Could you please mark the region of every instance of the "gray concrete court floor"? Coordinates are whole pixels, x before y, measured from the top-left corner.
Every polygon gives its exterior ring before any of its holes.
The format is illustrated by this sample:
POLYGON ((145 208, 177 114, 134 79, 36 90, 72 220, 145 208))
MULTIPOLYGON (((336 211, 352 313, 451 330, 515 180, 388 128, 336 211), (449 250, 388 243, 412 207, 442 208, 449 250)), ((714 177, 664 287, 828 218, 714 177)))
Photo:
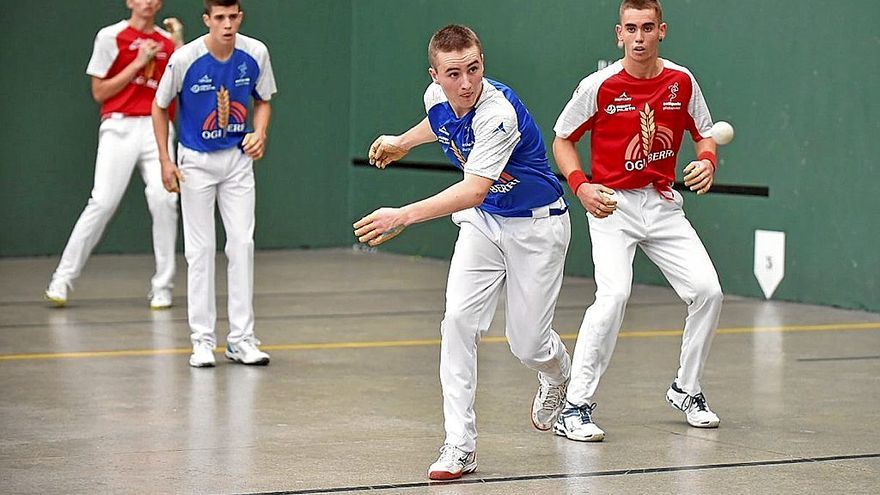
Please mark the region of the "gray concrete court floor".
MULTIPOLYGON (((219 359, 215 369, 190 369, 185 306, 185 268, 181 258, 173 309, 151 312, 144 298, 152 268, 151 256, 93 256, 65 309, 50 308, 40 297, 58 258, 3 259, 0 268, 0 493, 245 494, 265 493, 498 494, 667 493, 880 493, 880 314, 728 296, 704 380, 706 396, 723 421, 719 430, 693 430, 663 399, 676 368, 684 306, 668 287, 635 286, 614 358, 597 394, 596 420, 608 433, 603 444, 582 444, 532 429, 528 415, 537 379, 510 354, 504 339, 502 309, 480 348, 478 471, 458 483, 428 484, 425 473, 443 439, 438 369, 439 331, 448 263, 436 260, 338 249, 260 252, 256 256, 257 333, 273 360, 267 368, 250 368, 219 359)), ((590 278, 566 278, 554 323, 571 351, 584 308, 592 302, 594 286, 590 278)), ((218 256, 218 294, 225 295, 224 260, 218 256)), ((222 343, 227 329, 223 318, 217 328, 222 343)))

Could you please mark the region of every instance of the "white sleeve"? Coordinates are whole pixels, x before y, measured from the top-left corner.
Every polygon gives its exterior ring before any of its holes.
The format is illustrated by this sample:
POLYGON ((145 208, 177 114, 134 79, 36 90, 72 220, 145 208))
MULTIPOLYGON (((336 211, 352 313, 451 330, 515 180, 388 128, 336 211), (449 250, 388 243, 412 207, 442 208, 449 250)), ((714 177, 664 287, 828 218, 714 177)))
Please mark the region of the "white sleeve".
POLYGON ((264 101, 269 101, 277 91, 274 75, 268 50, 265 46, 261 44, 261 48, 258 52, 257 62, 260 69, 260 74, 255 86, 255 96, 264 101))
POLYGON ((185 74, 186 65, 182 59, 182 51, 177 49, 171 56, 158 86, 155 97, 155 101, 160 108, 168 108, 169 106, 181 91, 185 74))
POLYGON ((476 113, 472 125, 474 136, 474 145, 463 168, 465 172, 493 180, 497 180, 503 171, 520 139, 520 133, 514 108, 508 104, 486 109, 486 111, 476 113))
POLYGON ((595 76, 599 73, 594 73, 581 81, 561 113, 558 118, 554 128, 557 137, 564 139, 568 138, 585 123, 597 113, 598 107, 598 89, 604 79, 595 76))
POLYGON ((88 75, 104 79, 117 57, 119 52, 115 37, 107 29, 103 29, 97 33, 94 43, 93 52, 86 70, 88 75))
POLYGON ((447 101, 447 99, 441 87, 437 84, 432 82, 426 89, 424 96, 424 104, 426 113, 437 104, 447 101))
POLYGON ((703 138, 707 138, 711 136, 712 120, 708 107, 700 87, 692 74, 688 72, 691 80, 692 86, 691 98, 688 104, 688 112, 693 119, 696 130, 703 138))

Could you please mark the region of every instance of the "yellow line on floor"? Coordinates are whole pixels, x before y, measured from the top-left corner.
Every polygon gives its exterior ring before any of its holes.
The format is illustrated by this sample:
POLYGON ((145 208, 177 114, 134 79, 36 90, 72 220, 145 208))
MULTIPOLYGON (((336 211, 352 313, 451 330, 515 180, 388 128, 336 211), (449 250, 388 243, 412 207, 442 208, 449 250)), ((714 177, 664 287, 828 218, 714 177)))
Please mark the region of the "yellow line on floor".
MULTIPOLYGON (((191 353, 191 348, 177 348, 175 349, 154 349, 74 352, 18 354, 0 355, 0 362, 7 361, 118 357, 176 355, 191 353)), ((347 349, 382 348, 424 346, 435 346, 440 344, 440 339, 407 340, 295 344, 262 345, 262 349, 268 351, 293 351, 347 349)), ((797 325, 779 326, 718 328, 717 335, 792 332, 880 330, 880 322, 828 324, 818 325, 797 325)), ((620 331, 619 338, 668 337, 681 336, 682 330, 620 331)), ((505 336, 485 336, 480 341, 487 343, 501 343, 507 341, 505 336)), ((571 340, 577 339, 577 334, 561 334, 562 339, 571 340)), ((222 348, 216 352, 222 352, 222 348)))

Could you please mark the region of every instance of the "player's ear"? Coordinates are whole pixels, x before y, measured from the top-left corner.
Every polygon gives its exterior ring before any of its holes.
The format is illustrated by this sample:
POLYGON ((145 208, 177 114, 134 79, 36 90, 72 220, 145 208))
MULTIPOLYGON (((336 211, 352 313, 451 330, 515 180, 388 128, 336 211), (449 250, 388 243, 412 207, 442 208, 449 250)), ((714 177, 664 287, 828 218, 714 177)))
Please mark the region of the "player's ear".
POLYGON ((437 73, 435 69, 433 67, 429 67, 428 70, 430 77, 431 75, 432 80, 434 83, 438 83, 437 77, 437 73))
POLYGON ((207 13, 202 15, 203 22, 206 27, 210 28, 209 19, 210 21, 210 19, 207 13))

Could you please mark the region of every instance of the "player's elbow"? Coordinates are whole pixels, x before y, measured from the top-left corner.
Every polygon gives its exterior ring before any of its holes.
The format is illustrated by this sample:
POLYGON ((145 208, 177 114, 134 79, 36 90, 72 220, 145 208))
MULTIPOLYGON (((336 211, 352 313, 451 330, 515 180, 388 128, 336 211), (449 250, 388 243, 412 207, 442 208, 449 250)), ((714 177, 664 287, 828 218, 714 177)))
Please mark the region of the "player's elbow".
POLYGON ((158 104, 157 100, 153 99, 151 106, 151 115, 153 119, 160 119, 163 117, 167 118, 167 114, 168 110, 162 107, 158 104))
POLYGON ((468 207, 475 207, 480 205, 484 202, 487 195, 490 189, 481 187, 480 187, 470 189, 468 196, 468 207))
POLYGON ((102 93, 99 89, 93 87, 92 90, 92 95, 95 102, 102 106, 107 99, 107 96, 102 93))

